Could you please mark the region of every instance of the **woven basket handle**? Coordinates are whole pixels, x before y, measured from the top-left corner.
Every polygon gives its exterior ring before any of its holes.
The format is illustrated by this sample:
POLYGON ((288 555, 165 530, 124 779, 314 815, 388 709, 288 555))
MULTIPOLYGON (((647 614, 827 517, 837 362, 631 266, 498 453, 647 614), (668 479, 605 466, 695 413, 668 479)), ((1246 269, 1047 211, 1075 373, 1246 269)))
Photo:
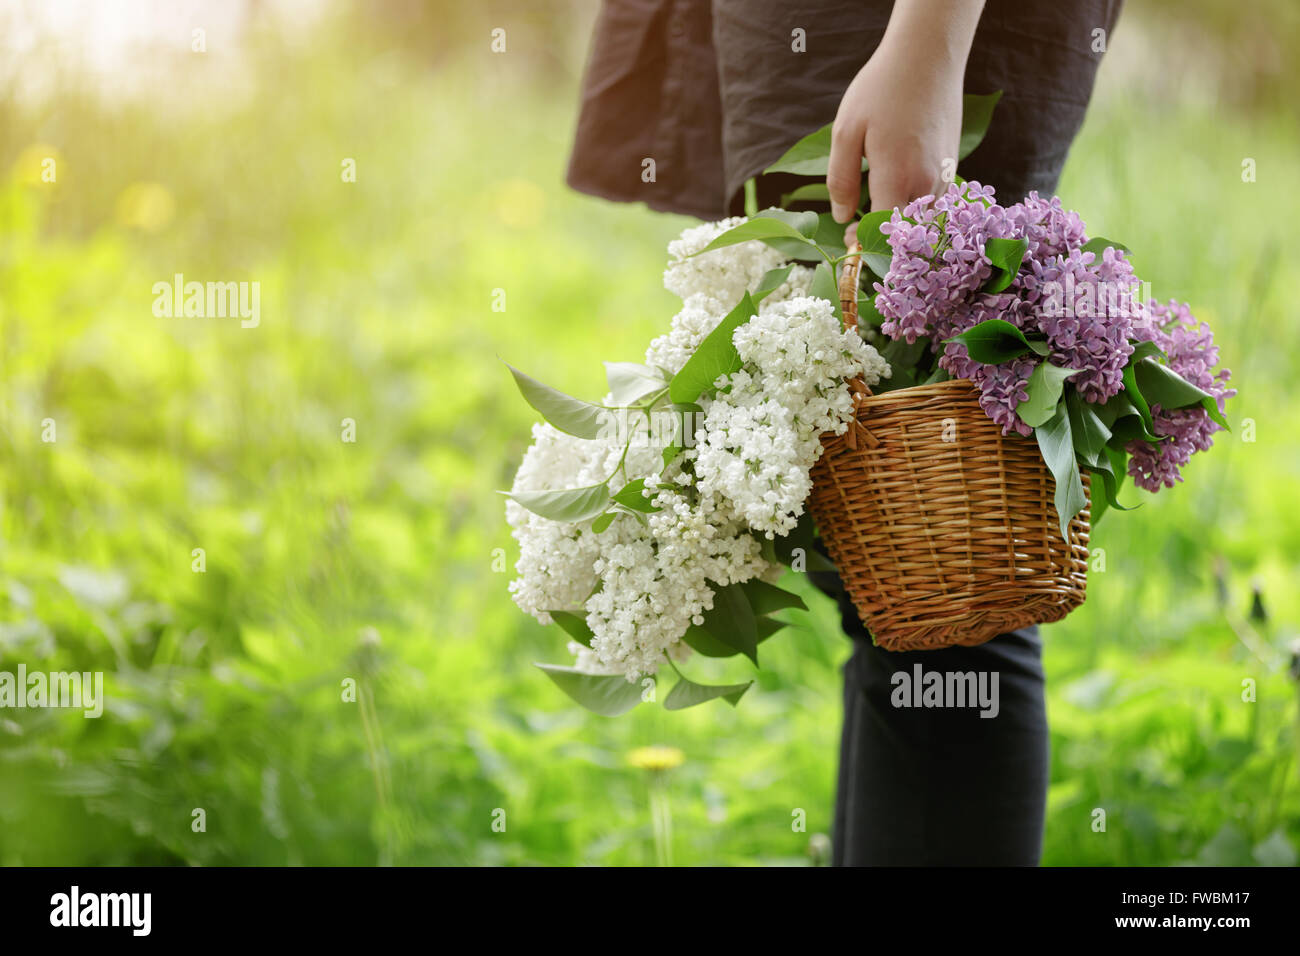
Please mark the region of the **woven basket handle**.
POLYGON ((849 257, 844 261, 838 287, 844 327, 856 331, 859 321, 857 298, 859 277, 862 263, 860 252, 861 246, 855 240, 847 250, 849 257))
MULTIPOLYGON (((857 299, 859 278, 862 262, 860 243, 853 241, 847 250, 849 257, 844 260, 838 286, 844 329, 858 331, 859 316, 857 299)), ((871 396, 871 391, 861 379, 855 378, 849 382, 851 388, 858 396, 871 396)))

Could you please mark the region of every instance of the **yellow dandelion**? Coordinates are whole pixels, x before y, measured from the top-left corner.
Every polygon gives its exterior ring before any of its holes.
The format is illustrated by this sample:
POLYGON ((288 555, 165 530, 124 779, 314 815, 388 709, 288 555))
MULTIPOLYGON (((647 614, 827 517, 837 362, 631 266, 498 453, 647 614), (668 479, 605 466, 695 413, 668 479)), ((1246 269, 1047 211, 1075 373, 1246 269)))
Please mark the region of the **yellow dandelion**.
POLYGON ((175 210, 175 202, 171 193, 164 185, 152 182, 136 182, 126 187, 119 196, 116 203, 116 219, 121 225, 152 233, 160 231, 172 220, 175 210))
POLYGON ((679 748, 657 745, 635 748, 627 754, 627 759, 630 765, 639 769, 651 771, 664 771, 680 766, 684 761, 684 754, 679 748))

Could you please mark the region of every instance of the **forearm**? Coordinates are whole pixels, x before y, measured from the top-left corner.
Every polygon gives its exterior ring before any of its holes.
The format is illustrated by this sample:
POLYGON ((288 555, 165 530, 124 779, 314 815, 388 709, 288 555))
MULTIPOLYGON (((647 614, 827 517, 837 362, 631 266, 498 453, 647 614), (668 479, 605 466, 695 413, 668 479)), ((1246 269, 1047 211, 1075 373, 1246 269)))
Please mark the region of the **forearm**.
POLYGON ((905 53, 913 59, 917 68, 962 73, 965 66, 984 5, 984 0, 895 0, 881 47, 905 53))

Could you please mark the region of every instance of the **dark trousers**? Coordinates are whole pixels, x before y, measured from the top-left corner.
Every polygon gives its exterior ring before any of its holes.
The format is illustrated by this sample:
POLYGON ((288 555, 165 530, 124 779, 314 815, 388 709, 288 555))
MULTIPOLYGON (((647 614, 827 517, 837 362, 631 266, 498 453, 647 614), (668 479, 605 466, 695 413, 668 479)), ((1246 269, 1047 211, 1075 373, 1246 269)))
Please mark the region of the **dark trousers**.
POLYGON ((1049 771, 1049 744, 1039 630, 1034 626, 1000 635, 982 645, 923 651, 892 652, 876 647, 834 572, 812 572, 813 583, 838 601, 844 630, 855 646, 844 668, 844 715, 832 841, 835 866, 1037 865, 1040 857, 1049 771), (982 683, 984 697, 969 691, 982 683))
POLYGON ((889 652, 873 645, 853 608, 841 598, 845 631, 854 639, 854 652, 844 668, 844 715, 833 836, 834 865, 1037 865, 1040 856, 1048 778, 1049 742, 1044 696, 1044 677, 1037 626, 1001 635, 982 645, 927 651, 889 652), (997 715, 982 717, 979 705, 954 706, 951 697, 942 700, 943 706, 917 706, 916 665, 923 671, 941 673, 944 686, 970 686, 970 680, 948 682, 948 673, 983 674, 986 688, 996 687, 997 715))

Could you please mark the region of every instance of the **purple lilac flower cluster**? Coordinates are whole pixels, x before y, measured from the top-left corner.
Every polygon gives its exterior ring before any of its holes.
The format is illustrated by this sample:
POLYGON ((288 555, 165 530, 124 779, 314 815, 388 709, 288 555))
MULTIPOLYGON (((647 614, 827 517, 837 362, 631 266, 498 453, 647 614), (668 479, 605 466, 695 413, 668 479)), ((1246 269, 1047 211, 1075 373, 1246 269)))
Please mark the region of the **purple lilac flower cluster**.
POLYGON ((1122 371, 1133 351, 1130 338, 1134 323, 1143 319, 1138 280, 1123 251, 1107 247, 1101 255, 1082 249, 1088 238, 1079 215, 1063 208, 1059 198, 1043 199, 1033 192, 1022 202, 1004 208, 996 203, 993 188, 970 182, 950 185, 942 195, 920 197, 881 225, 892 251, 891 267, 883 283, 876 283, 876 306, 885 320, 881 328, 888 337, 914 342, 920 336, 929 336, 936 350, 943 349, 937 364, 955 377, 971 379, 980 388, 982 408, 1005 432, 1033 433, 1016 415, 1016 406, 1027 397, 1027 382, 1039 359, 1030 356, 999 365, 985 365, 969 359, 964 344, 943 342, 990 318, 1006 320, 1027 334, 1045 335, 1051 364, 1079 370, 1070 382, 1086 401, 1102 404, 1122 388, 1122 371), (987 240, 1023 239, 1028 243, 1021 269, 1006 289, 997 293, 980 292, 993 272, 984 250, 987 240))
MULTIPOLYGON (((1230 374, 1226 368, 1215 371, 1219 356, 1209 326, 1194 318, 1187 304, 1171 300, 1167 305, 1147 303, 1148 322, 1134 329, 1134 337, 1141 341, 1152 341, 1166 354, 1170 368, 1186 380, 1214 397, 1221 413, 1226 399, 1237 393, 1227 385, 1230 374)), ((1180 472, 1195 451, 1208 450, 1212 444, 1212 435, 1222 427, 1200 406, 1166 410, 1153 403, 1153 434, 1166 439, 1156 444, 1136 439, 1125 446, 1130 456, 1128 471, 1138 486, 1150 491, 1156 491, 1182 480, 1180 472)))

